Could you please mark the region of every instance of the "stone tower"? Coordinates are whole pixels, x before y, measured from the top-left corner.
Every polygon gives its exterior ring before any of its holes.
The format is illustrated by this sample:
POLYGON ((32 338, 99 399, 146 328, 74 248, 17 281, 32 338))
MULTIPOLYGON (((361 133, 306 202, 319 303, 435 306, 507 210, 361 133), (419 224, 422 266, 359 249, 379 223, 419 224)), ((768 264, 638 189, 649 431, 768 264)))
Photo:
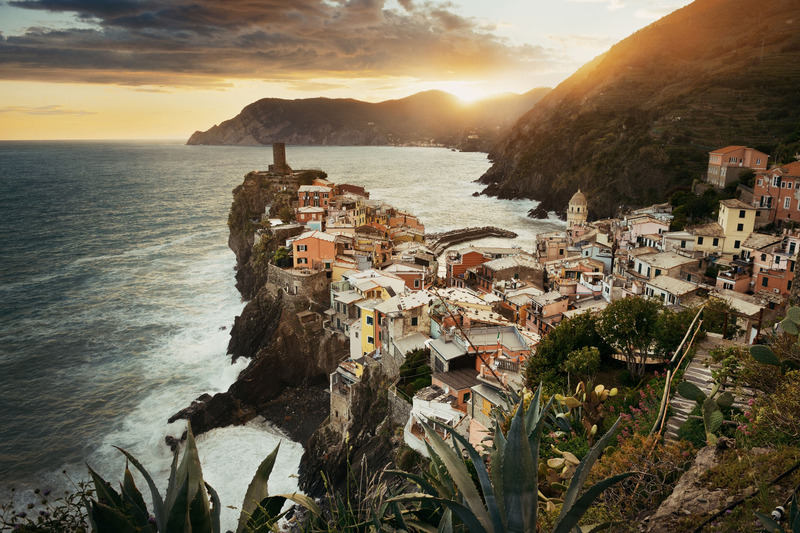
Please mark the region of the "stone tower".
POLYGON ((588 214, 588 210, 586 197, 579 188, 569 201, 567 213, 567 228, 568 230, 574 227, 583 225, 587 222, 588 214))

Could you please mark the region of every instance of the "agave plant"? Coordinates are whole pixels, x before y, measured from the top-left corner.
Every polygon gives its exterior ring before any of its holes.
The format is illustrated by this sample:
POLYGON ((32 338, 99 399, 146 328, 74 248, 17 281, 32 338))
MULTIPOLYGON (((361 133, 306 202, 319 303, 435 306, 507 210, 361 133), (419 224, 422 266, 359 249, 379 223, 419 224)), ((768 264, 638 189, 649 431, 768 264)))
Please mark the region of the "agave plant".
MULTIPOLYGON (((490 469, 486 467, 480 453, 463 437, 452 431, 454 449, 447 444, 432 427, 423 422, 433 465, 438 465, 438 487, 424 479, 402 472, 397 472, 418 484, 421 492, 401 495, 389 500, 405 503, 420 503, 423 510, 434 504, 440 506, 443 511, 432 518, 439 518, 438 523, 424 522, 415 509, 409 512, 408 525, 425 530, 438 527, 439 531, 454 531, 454 526, 478 533, 528 532, 536 530, 540 494, 538 490, 539 449, 546 416, 552 405, 553 398, 542 408, 539 386, 526 410, 524 400, 517 403, 507 435, 502 434, 501 425, 497 420, 490 456, 490 469), (462 450, 475 467, 480 493, 466 466, 462 450)), ((593 464, 597 460, 619 424, 619 418, 609 432, 604 435, 577 466, 564 495, 561 510, 553 529, 553 533, 567 533, 575 530, 580 519, 603 490, 632 474, 626 473, 608 478, 581 492, 593 464)))
MULTIPOLYGON (((203 480, 201 465, 191 426, 188 426, 184 454, 179 464, 179 450, 174 453, 166 494, 162 497, 151 475, 128 451, 118 448, 142 475, 149 486, 153 507, 151 516, 141 493, 136 486, 127 464, 125 470, 119 493, 98 474, 89 468, 90 474, 94 483, 97 499, 85 502, 93 530, 97 533, 175 532, 196 533, 220 533, 220 519, 221 503, 215 490, 203 480)), ((310 511, 313 518, 322 517, 322 511, 311 498, 298 493, 269 496, 267 485, 280 445, 262 462, 248 488, 241 510, 237 533, 258 533, 273 530, 274 525, 283 515, 280 511, 286 501, 290 500, 301 505, 310 511)))
POLYGON ((713 386, 710 395, 706 396, 704 392, 698 387, 689 381, 683 381, 677 387, 678 394, 688 400, 695 401, 702 406, 703 418, 704 426, 708 445, 714 445, 717 440, 716 433, 722 425, 724 421, 724 416, 721 410, 723 408, 730 408, 734 402, 734 398, 732 394, 727 391, 720 393, 720 383, 716 382, 713 386))

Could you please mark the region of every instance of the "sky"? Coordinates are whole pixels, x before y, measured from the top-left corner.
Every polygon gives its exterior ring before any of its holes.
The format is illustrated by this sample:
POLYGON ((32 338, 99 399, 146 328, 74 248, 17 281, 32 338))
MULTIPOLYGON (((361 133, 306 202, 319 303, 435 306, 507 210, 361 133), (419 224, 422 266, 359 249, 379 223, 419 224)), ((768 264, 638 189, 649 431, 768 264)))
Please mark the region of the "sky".
POLYGON ((582 65, 636 31, 690 2, 684 0, 99 0, 0 0, 0 140, 95 139, 184 139, 236 115, 244 106, 261 98, 352 98, 375 102, 405 97, 432 88, 447 91, 467 101, 502 92, 522 93, 537 87, 554 87, 582 65))

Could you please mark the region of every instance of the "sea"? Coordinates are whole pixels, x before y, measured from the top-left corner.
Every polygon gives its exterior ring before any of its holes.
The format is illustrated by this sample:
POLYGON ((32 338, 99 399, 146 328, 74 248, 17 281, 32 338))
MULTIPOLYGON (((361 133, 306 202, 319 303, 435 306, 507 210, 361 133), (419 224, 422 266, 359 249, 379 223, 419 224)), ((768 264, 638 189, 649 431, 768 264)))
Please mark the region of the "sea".
MULTIPOLYGON (((272 161, 272 147, 186 146, 180 141, 54 141, 50 142, 0 142, 0 502, 31 500, 35 488, 63 491, 75 480, 86 478, 87 464, 110 480, 120 480, 126 462, 115 445, 132 452, 164 486, 172 455, 163 437, 182 433, 186 422, 167 423, 168 418, 201 394, 227 390, 248 361, 231 362, 226 350, 233 321, 245 306, 234 286, 235 257, 227 246, 227 217, 234 189, 248 171, 265 169, 272 161)), ((388 147, 287 147, 287 161, 294 169, 322 168, 333 182, 366 186, 372 197, 419 215, 429 233, 469 226, 493 225, 518 232, 518 239, 484 239, 481 244, 533 249, 536 234, 565 227, 558 219, 534 220, 526 216, 534 202, 473 196, 482 187, 475 182, 490 166, 485 153, 459 153, 442 148, 388 147)), ((296 471, 304 448, 261 419, 243 426, 215 429, 197 438, 205 478, 219 492, 223 505, 223 528, 234 528, 241 499, 260 462, 280 443, 279 457, 269 485, 271 494, 297 490, 296 471)))

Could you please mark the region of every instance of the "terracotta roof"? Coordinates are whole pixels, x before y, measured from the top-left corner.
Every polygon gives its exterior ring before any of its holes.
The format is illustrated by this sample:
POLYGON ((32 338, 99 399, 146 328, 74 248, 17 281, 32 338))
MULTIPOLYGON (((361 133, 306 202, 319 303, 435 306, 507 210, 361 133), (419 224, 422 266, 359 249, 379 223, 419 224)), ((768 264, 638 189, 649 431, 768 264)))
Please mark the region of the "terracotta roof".
POLYGON ((722 154, 747 148, 744 146, 740 146, 732 145, 712 151, 708 153, 710 154, 722 154))
POLYGON ((725 237, 724 232, 722 228, 719 223, 713 222, 705 224, 690 227, 685 229, 694 235, 716 237, 725 237))
POLYGON ((746 209, 755 210, 756 208, 741 201, 737 199, 727 199, 720 201, 720 204, 728 208, 741 209, 746 209))

